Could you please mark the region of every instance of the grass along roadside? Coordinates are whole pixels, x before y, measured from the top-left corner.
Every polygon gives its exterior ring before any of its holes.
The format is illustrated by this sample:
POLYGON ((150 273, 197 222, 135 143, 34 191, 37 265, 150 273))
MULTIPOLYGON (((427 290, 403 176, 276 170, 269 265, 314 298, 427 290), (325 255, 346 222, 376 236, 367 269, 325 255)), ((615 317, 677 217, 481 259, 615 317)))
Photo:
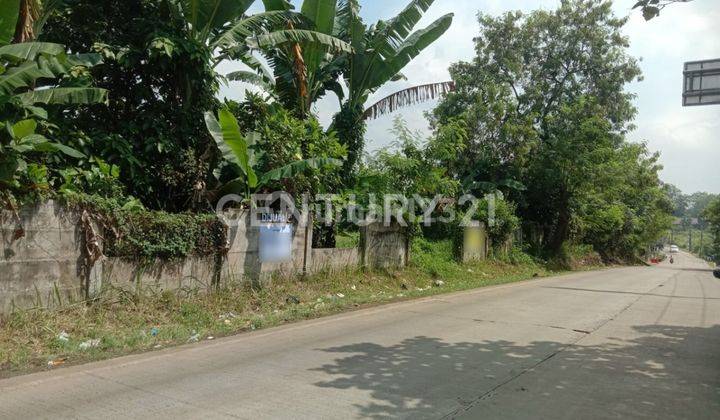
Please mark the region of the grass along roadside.
POLYGON ((514 253, 504 260, 489 260, 466 265, 454 262, 451 241, 431 242, 420 239, 413 244, 412 264, 405 269, 389 272, 369 272, 357 270, 331 274, 321 274, 302 279, 277 279, 270 285, 259 289, 250 287, 247 283, 229 286, 209 294, 196 291, 165 292, 147 295, 115 291, 90 305, 83 304, 54 311, 42 310, 19 311, 0 319, 0 377, 7 377, 62 365, 76 364, 236 334, 247 331, 333 314, 366 306, 514 282, 554 274, 524 254, 514 253))

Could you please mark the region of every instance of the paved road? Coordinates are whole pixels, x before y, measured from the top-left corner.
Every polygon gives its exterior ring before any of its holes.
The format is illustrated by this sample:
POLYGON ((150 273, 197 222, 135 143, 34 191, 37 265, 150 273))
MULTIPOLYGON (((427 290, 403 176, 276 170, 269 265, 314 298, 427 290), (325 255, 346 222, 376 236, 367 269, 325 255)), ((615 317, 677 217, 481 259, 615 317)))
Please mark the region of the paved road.
POLYGON ((0 381, 0 418, 305 418, 309 419, 376 418, 540 418, 552 419, 607 418, 720 418, 720 284, 701 262, 683 253, 673 267, 627 268, 577 274, 386 306, 185 347, 0 381))

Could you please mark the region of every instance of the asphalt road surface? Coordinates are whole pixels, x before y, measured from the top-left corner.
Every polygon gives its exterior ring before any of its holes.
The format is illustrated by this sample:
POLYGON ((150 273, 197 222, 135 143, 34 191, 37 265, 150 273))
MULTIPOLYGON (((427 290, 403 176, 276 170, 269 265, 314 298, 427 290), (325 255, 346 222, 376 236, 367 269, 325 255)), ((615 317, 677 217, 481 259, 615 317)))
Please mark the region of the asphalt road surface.
POLYGON ((642 418, 720 419, 720 280, 714 279, 707 265, 683 253, 672 266, 625 268, 575 274, 385 306, 204 343, 0 381, 0 418, 285 418, 302 419, 385 418, 526 418, 541 419, 642 418))

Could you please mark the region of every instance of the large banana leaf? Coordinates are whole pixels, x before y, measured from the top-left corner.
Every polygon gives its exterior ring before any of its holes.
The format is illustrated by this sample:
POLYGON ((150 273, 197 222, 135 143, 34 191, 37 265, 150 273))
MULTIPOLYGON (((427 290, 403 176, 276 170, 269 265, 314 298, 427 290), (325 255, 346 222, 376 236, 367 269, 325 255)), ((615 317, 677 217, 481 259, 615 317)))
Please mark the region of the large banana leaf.
POLYGON ((232 194, 236 194, 245 196, 247 193, 247 177, 242 176, 235 179, 224 184, 219 188, 215 194, 216 197, 222 197, 226 195, 232 194))
POLYGON ((379 54, 386 56, 393 53, 395 48, 401 44, 421 19, 424 13, 428 10, 435 0, 412 0, 409 5, 394 18, 388 22, 384 29, 379 33, 376 39, 375 48, 379 54))
POLYGON ((332 34, 335 19, 336 9, 336 0, 304 0, 301 10, 301 13, 311 21, 314 25, 314 29, 319 32, 326 34, 332 34))
POLYGON ((76 87, 59 87, 55 88, 42 89, 15 95, 21 102, 24 106, 31 106, 35 104, 63 105, 95 104, 102 103, 107 103, 108 97, 108 90, 98 88, 76 87))
POLYGON ((263 186, 272 181, 276 181, 291 178, 306 172, 311 169, 319 169, 325 167, 341 167, 344 163, 338 159, 328 158, 314 158, 295 162, 280 168, 262 174, 260 181, 258 186, 263 186))
POLYGON ((349 66, 345 74, 347 84, 349 88, 349 95, 350 101, 358 101, 364 94, 363 80, 369 65, 370 55, 375 53, 366 49, 366 35, 367 29, 360 16, 360 5, 358 0, 342 0, 339 6, 336 19, 336 34, 341 38, 349 41, 355 52, 349 58, 349 66))
POLYGON ((269 12, 260 13, 238 20, 225 30, 211 43, 211 47, 216 48, 226 48, 235 45, 244 45, 247 39, 254 34, 262 31, 268 27, 285 27, 288 21, 292 21, 294 17, 286 11, 271 11, 269 12))
POLYGON ((10 44, 14 36, 19 15, 20 5, 20 0, 2 0, 2 5, 0 8, 0 45, 10 44))
POLYGON ((36 61, 41 69, 44 69, 58 76, 68 73, 75 65, 83 65, 87 67, 91 67, 88 63, 82 62, 76 57, 71 61, 65 53, 53 56, 45 55, 39 56, 36 61))
MULTIPOLYGON (((302 5, 301 12, 306 18, 313 23, 313 29, 318 32, 332 36, 334 27, 336 10, 336 0, 305 0, 302 5)), ((328 48, 323 45, 313 44, 305 47, 303 51, 304 60, 308 74, 312 75, 317 70, 327 53, 328 48)))
POLYGON ((309 44, 315 44, 319 46, 324 46, 334 51, 351 53, 353 50, 349 44, 339 39, 332 36, 314 31, 306 30, 293 29, 291 30, 281 30, 262 35, 256 38, 251 38, 248 43, 251 47, 263 49, 268 49, 277 48, 286 44, 294 44, 299 43, 304 45, 309 44))
POLYGON ((440 18, 427 27, 412 34, 403 42, 395 55, 384 60, 379 60, 370 75, 368 85, 369 89, 374 89, 384 84, 398 73, 418 55, 447 31, 452 24, 453 14, 451 13, 440 18))
POLYGON ((235 81, 248 83, 259 87, 271 93, 275 83, 274 79, 269 79, 259 74, 249 71, 236 71, 226 75, 226 78, 231 81, 235 81))
POLYGON ((285 0, 262 0, 266 11, 280 11, 278 10, 286 11, 294 9, 294 7, 289 1, 285 0))
POLYGON ((409 106, 426 101, 435 99, 454 90, 456 85, 451 81, 449 82, 443 82, 420 85, 404 89, 387 96, 381 99, 371 106, 366 109, 364 115, 364 119, 374 119, 403 107, 409 106))
POLYGON ((273 79, 274 77, 272 71, 261 61, 250 53, 248 53, 240 59, 241 61, 257 72, 262 77, 266 79, 273 79))
POLYGON ((255 0, 180 0, 185 18, 191 26, 191 30, 194 36, 199 40, 204 43, 212 31, 218 29, 244 15, 245 13, 255 0))
POLYGON ((360 16, 360 5, 358 0, 340 0, 336 14, 336 21, 334 25, 334 35, 341 39, 347 40, 357 53, 365 50, 365 40, 366 28, 360 16))
POLYGON ((29 42, 25 43, 11 44, 0 47, 0 58, 11 61, 18 62, 22 62, 35 59, 39 54, 52 55, 58 55, 65 52, 65 47, 61 44, 42 42, 29 42))
POLYGON ((0 95, 11 95, 19 89, 29 87, 37 80, 43 78, 53 78, 56 76, 53 72, 46 68, 40 68, 37 63, 33 61, 29 61, 17 67, 12 67, 0 76, 0 95))
POLYGON ((250 164, 250 156, 246 140, 240 132, 238 123, 234 116, 226 109, 220 109, 217 120, 210 111, 205 114, 206 125, 211 135, 215 141, 224 158, 238 167, 247 179, 247 185, 251 188, 256 188, 258 180, 257 176, 250 164))

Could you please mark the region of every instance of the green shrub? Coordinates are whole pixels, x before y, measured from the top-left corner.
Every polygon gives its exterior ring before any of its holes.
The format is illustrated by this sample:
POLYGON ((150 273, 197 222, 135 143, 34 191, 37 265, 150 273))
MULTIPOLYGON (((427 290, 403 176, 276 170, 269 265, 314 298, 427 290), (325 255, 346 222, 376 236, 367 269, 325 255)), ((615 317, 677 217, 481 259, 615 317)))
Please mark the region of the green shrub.
POLYGON ((128 258, 156 258, 173 259, 191 256, 207 256, 216 254, 224 249, 226 242, 226 227, 215 215, 201 214, 174 214, 146 211, 136 212, 120 211, 116 215, 118 235, 111 235, 106 248, 107 255, 128 258))
POLYGON ((562 244, 558 253, 550 261, 550 266, 555 269, 568 270, 573 270, 584 267, 589 267, 602 265, 603 261, 599 253, 595 251, 592 245, 584 244, 575 244, 567 241, 562 244))
POLYGON ((94 220, 103 226, 105 232, 102 236, 105 240, 104 252, 107 256, 138 260, 144 260, 157 258, 176 259, 192 256, 208 256, 222 254, 226 251, 227 235, 227 226, 214 214, 196 214, 188 213, 174 214, 158 211, 147 211, 137 201, 130 199, 111 199, 75 193, 66 193, 64 197, 71 206, 88 212, 94 220))
POLYGON ((500 260, 510 263, 514 265, 529 265, 537 263, 535 259, 530 255, 525 252, 520 248, 514 245, 509 251, 509 252, 501 254, 500 260))
POLYGON ((458 274, 462 268, 456 259, 455 243, 451 240, 430 240, 420 237, 412 241, 411 256, 411 264, 435 278, 444 278, 451 277, 458 274))

